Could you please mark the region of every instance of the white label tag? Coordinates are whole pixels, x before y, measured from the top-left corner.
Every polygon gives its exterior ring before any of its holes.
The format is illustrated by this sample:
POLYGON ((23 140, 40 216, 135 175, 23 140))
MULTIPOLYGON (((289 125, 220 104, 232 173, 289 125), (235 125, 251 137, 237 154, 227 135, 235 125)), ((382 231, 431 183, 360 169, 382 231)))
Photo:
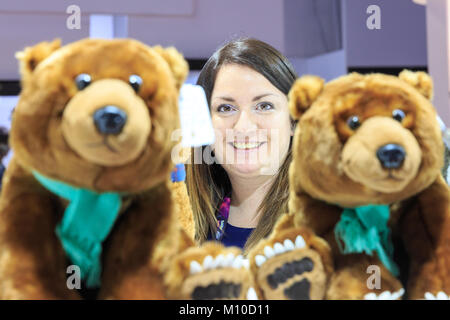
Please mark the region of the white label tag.
POLYGON ((179 101, 179 111, 182 135, 182 147, 197 147, 214 143, 214 132, 206 96, 202 87, 197 85, 185 84, 181 87, 179 101))

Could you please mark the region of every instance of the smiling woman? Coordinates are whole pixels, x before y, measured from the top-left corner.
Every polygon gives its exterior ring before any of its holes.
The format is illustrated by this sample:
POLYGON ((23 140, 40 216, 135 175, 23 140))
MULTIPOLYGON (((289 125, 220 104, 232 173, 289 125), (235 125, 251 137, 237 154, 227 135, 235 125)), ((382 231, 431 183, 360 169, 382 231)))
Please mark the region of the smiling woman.
POLYGON ((213 124, 217 133, 218 139, 213 147, 217 161, 221 164, 231 179, 246 178, 261 176, 261 180, 268 180, 276 172, 270 172, 270 167, 276 170, 280 167, 280 158, 284 158, 289 147, 291 129, 289 125, 289 114, 286 95, 274 86, 263 76, 249 67, 236 64, 230 64, 222 67, 216 77, 216 81, 211 100, 211 111, 213 124))
MULTIPOLYGON (((295 71, 287 59, 278 51, 264 42, 254 39, 238 39, 228 43, 221 48, 208 60, 199 76, 198 83, 204 88, 210 108, 216 139, 215 144, 200 149, 202 155, 207 147, 212 150, 215 160, 213 164, 187 164, 187 184, 196 223, 196 239, 200 242, 207 240, 217 240, 227 245, 234 245, 248 250, 261 239, 270 233, 277 219, 283 212, 287 212, 288 186, 288 170, 291 159, 291 139, 295 123, 289 116, 287 95, 296 77, 295 71)), ((199 150, 192 150, 192 158, 199 150)))

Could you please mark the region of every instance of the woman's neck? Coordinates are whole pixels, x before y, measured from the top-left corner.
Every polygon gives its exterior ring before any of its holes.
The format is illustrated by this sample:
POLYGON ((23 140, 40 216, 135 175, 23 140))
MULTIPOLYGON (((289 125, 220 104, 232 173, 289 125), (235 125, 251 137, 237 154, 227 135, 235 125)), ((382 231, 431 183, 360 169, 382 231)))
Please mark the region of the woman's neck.
POLYGON ((261 214, 257 211, 264 198, 265 198, 272 184, 274 176, 264 175, 252 178, 230 177, 230 181, 232 186, 231 203, 228 221, 233 226, 245 228, 255 228, 258 223, 261 214))

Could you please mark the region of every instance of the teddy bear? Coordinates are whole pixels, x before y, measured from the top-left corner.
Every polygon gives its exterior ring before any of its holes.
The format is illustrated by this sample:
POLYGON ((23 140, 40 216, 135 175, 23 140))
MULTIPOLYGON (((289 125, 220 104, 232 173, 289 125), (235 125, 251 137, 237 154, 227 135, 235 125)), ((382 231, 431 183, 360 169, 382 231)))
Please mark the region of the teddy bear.
POLYGON ((257 297, 264 299, 446 299, 450 293, 450 193, 441 173, 444 145, 435 110, 431 102, 433 90, 432 80, 426 73, 403 70, 398 77, 384 74, 348 74, 326 84, 317 76, 305 75, 296 81, 289 94, 289 108, 294 119, 298 120, 293 143, 293 158, 289 173, 290 190, 289 212, 281 217, 270 236, 259 243, 249 254, 251 274, 253 275, 257 297))
POLYGON ((22 90, 18 104, 13 115, 10 136, 13 157, 5 173, 0 201, 0 299, 77 299, 89 297, 103 299, 159 299, 176 297, 177 289, 167 276, 176 255, 193 245, 192 236, 184 231, 180 222, 180 211, 183 207, 174 202, 188 195, 176 191, 169 180, 172 169, 171 150, 176 142, 170 139, 170 133, 179 127, 178 110, 179 90, 188 72, 187 62, 175 48, 150 47, 134 39, 84 39, 64 46, 58 40, 40 43, 19 53, 22 90))

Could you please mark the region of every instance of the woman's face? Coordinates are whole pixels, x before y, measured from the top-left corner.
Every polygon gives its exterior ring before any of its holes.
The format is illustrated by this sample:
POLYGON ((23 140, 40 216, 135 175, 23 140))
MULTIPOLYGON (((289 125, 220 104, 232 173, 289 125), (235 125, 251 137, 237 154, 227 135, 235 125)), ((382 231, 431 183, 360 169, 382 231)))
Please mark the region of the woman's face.
POLYGON ((213 147, 217 162, 222 165, 228 174, 246 177, 276 174, 288 151, 290 139, 292 132, 286 95, 274 86, 262 75, 249 67, 236 64, 226 64, 219 69, 211 97, 211 110, 212 120, 216 135, 216 139, 213 147))

